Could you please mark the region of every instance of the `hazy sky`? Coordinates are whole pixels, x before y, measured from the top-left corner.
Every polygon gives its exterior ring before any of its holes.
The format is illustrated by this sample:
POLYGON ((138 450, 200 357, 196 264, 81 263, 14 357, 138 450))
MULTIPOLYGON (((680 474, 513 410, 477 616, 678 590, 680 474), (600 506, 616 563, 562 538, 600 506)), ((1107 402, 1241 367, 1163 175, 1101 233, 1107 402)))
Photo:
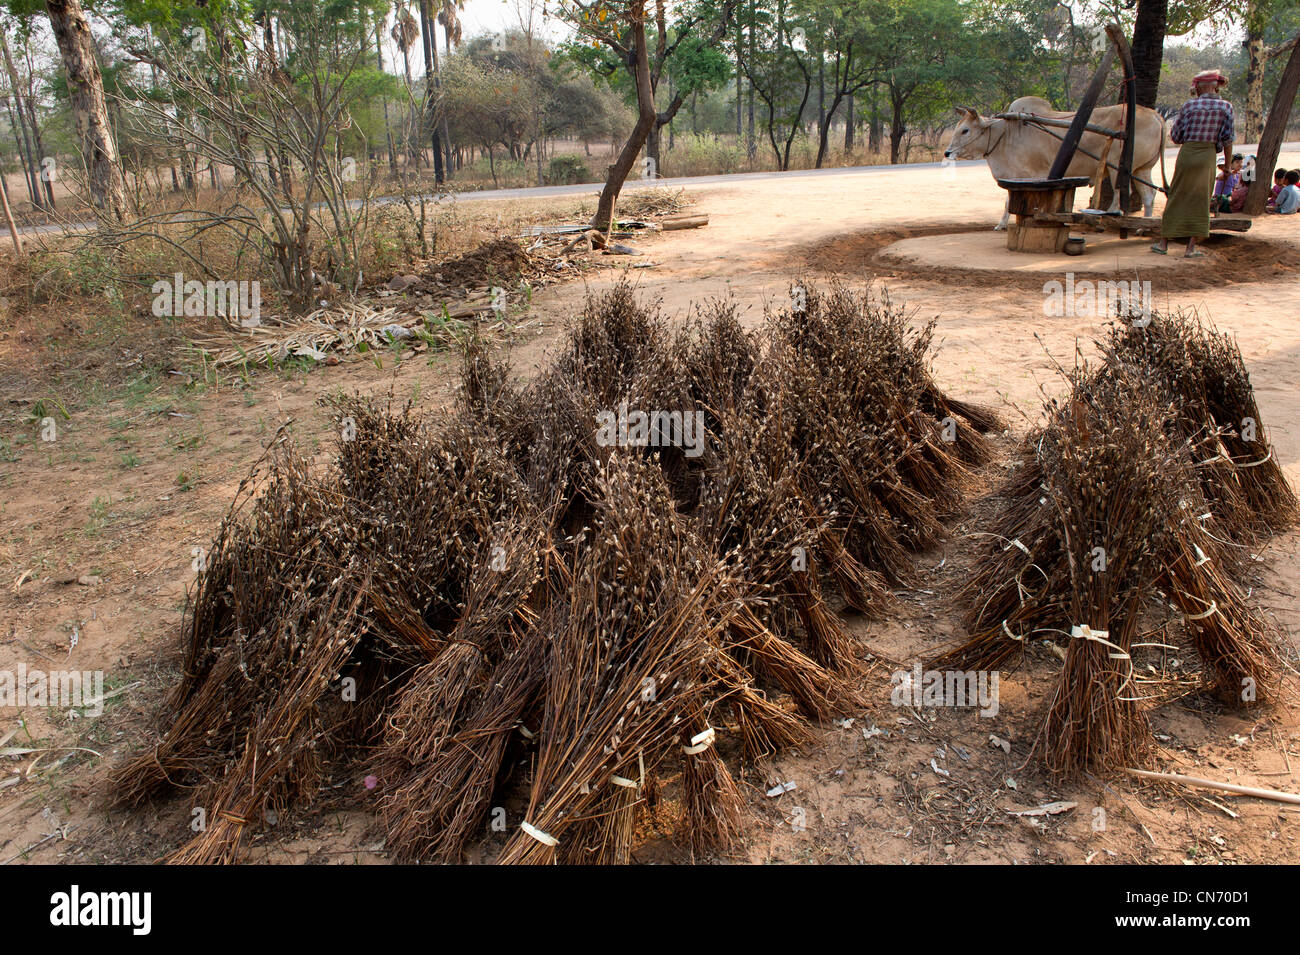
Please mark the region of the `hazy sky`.
MULTIPOLYGON (((567 30, 553 18, 544 19, 541 14, 543 7, 542 0, 466 0, 465 8, 460 14, 465 39, 484 33, 493 33, 503 30, 520 29, 521 18, 526 20, 531 9, 536 30, 553 39, 560 38, 567 30)), ((1188 36, 1168 39, 1168 44, 1189 43, 1199 47, 1223 38, 1225 33, 1234 36, 1240 31, 1230 29, 1226 30, 1210 21, 1201 25, 1188 36)), ((1086 21, 1091 13, 1095 15, 1095 4, 1075 3, 1075 16, 1086 21)), ((548 7, 556 7, 555 0, 547 0, 548 7)))
POLYGON ((463 34, 466 40, 478 34, 520 29, 521 20, 526 21, 531 9, 535 31, 554 38, 559 36, 563 31, 554 19, 544 20, 541 13, 543 4, 534 0, 466 0, 465 9, 459 13, 463 24, 463 34))

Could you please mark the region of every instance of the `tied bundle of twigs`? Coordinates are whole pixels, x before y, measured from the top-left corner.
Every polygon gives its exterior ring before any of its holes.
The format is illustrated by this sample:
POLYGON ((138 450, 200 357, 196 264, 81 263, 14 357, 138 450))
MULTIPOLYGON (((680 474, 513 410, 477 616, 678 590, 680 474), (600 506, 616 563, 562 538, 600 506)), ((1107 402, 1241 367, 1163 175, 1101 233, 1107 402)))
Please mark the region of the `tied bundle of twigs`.
POLYGON ((1297 499, 1273 453, 1241 353, 1234 339, 1203 322, 1195 313, 1179 312, 1172 314, 1155 314, 1115 325, 1105 346, 1118 360, 1147 371, 1155 387, 1163 388, 1178 399, 1182 433, 1204 445, 1204 457, 1198 470, 1203 490, 1219 521, 1235 540, 1256 539, 1289 527, 1296 517, 1297 499))
MULTIPOLYGON (((1039 751, 1052 770, 1063 775, 1127 765, 1140 757, 1149 740, 1139 711, 1147 690, 1134 674, 1130 651, 1141 617, 1152 605, 1176 612, 1205 665, 1205 683, 1221 698, 1242 705, 1266 699, 1278 681, 1277 628, 1246 604, 1238 577, 1243 567, 1237 552, 1267 524, 1241 518, 1240 502, 1249 499, 1234 475, 1225 485, 1222 470, 1207 477, 1207 463, 1222 463, 1205 449, 1222 446, 1223 431, 1184 390, 1168 387, 1149 359, 1130 365, 1121 355, 1138 353, 1131 341, 1118 348, 1103 347, 1104 365, 1072 374, 1069 398, 1048 404, 1048 423, 1027 442, 1018 468, 1000 492, 1002 503, 986 548, 962 596, 969 602, 969 641, 935 661, 936 666, 987 668, 1005 665, 1033 636, 1070 635, 1065 667, 1038 741, 1039 751)), ((1164 340, 1166 352, 1189 353, 1182 338, 1164 340)))
POLYGON ((745 333, 729 303, 714 303, 676 336, 625 284, 589 300, 550 371, 520 387, 476 335, 468 337, 458 407, 436 418, 362 399, 330 400, 339 430, 335 466, 315 474, 288 451, 271 457, 256 500, 242 490, 201 573, 186 622, 184 675, 164 710, 160 739, 116 773, 117 800, 131 805, 178 787, 197 787, 216 824, 173 856, 191 862, 234 860, 267 813, 309 803, 326 782, 366 774, 376 791, 389 851, 398 859, 455 861, 485 828, 491 808, 521 796, 528 812, 503 849, 502 861, 627 862, 638 818, 666 778, 681 789, 682 837, 696 851, 727 851, 740 836, 741 799, 724 755, 756 757, 810 741, 811 723, 862 707, 849 678, 859 669, 857 646, 826 602, 829 587, 866 614, 886 608, 891 584, 906 577, 910 550, 934 543, 982 441, 968 423, 982 413, 943 398, 926 369, 929 331, 913 336, 900 310, 863 296, 809 289, 805 308, 771 317, 760 333, 745 333), (656 423, 651 441, 635 445, 597 440, 596 416, 622 407, 702 418, 693 447, 656 423), (951 432, 939 414, 967 420, 951 432))
POLYGON ((621 781, 640 779, 670 754, 682 718, 709 710, 717 669, 707 665, 736 610, 728 567, 705 553, 676 512, 661 475, 629 455, 615 455, 597 479, 599 491, 597 528, 577 558, 570 591, 549 642, 539 748, 525 822, 507 844, 500 861, 510 863, 547 862, 574 825, 591 821, 598 806, 608 811, 623 798, 621 781))
POLYGON ((1131 651, 1140 611, 1150 598, 1163 555, 1169 552, 1180 508, 1177 491, 1194 481, 1187 447, 1165 438, 1172 410, 1121 370, 1112 368, 1110 375, 1096 379, 1084 371, 1077 372, 1069 400, 1056 407, 1043 434, 1039 456, 1044 474, 1044 493, 1059 532, 1068 573, 1069 644, 1064 666, 1037 742, 1049 771, 1062 776, 1132 764, 1143 757, 1150 734, 1139 705, 1140 690, 1134 679, 1131 651))

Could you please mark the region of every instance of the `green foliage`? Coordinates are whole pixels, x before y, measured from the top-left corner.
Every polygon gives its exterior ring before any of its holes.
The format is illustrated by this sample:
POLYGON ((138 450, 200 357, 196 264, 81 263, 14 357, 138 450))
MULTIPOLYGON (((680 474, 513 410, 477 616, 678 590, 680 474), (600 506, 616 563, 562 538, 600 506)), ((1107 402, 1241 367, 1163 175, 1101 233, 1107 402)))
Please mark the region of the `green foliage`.
POLYGON ((552 157, 548 164, 545 178, 548 185, 584 183, 591 181, 591 172, 588 166, 580 157, 572 155, 562 155, 552 157))

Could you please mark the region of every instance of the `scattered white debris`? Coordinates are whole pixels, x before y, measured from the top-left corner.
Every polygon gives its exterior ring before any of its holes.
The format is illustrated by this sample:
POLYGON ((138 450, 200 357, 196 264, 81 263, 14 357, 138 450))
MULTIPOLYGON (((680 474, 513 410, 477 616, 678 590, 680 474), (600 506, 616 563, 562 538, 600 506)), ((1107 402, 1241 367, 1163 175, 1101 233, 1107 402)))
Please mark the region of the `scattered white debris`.
POLYGON ((1020 810, 1003 809, 1009 814, 1020 817, 1038 817, 1063 813, 1077 808, 1077 802, 1069 801, 1057 801, 1032 808, 1020 810))

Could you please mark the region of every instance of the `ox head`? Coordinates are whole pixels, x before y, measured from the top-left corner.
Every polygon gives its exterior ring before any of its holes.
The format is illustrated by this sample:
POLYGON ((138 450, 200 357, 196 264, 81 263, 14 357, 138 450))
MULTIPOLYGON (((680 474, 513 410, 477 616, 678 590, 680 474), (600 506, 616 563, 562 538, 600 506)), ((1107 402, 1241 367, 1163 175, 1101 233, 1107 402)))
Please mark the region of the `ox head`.
POLYGON ((944 153, 944 158, 959 159, 979 159, 987 147, 985 137, 991 121, 983 117, 974 110, 966 107, 957 107, 955 111, 960 118, 944 153))

